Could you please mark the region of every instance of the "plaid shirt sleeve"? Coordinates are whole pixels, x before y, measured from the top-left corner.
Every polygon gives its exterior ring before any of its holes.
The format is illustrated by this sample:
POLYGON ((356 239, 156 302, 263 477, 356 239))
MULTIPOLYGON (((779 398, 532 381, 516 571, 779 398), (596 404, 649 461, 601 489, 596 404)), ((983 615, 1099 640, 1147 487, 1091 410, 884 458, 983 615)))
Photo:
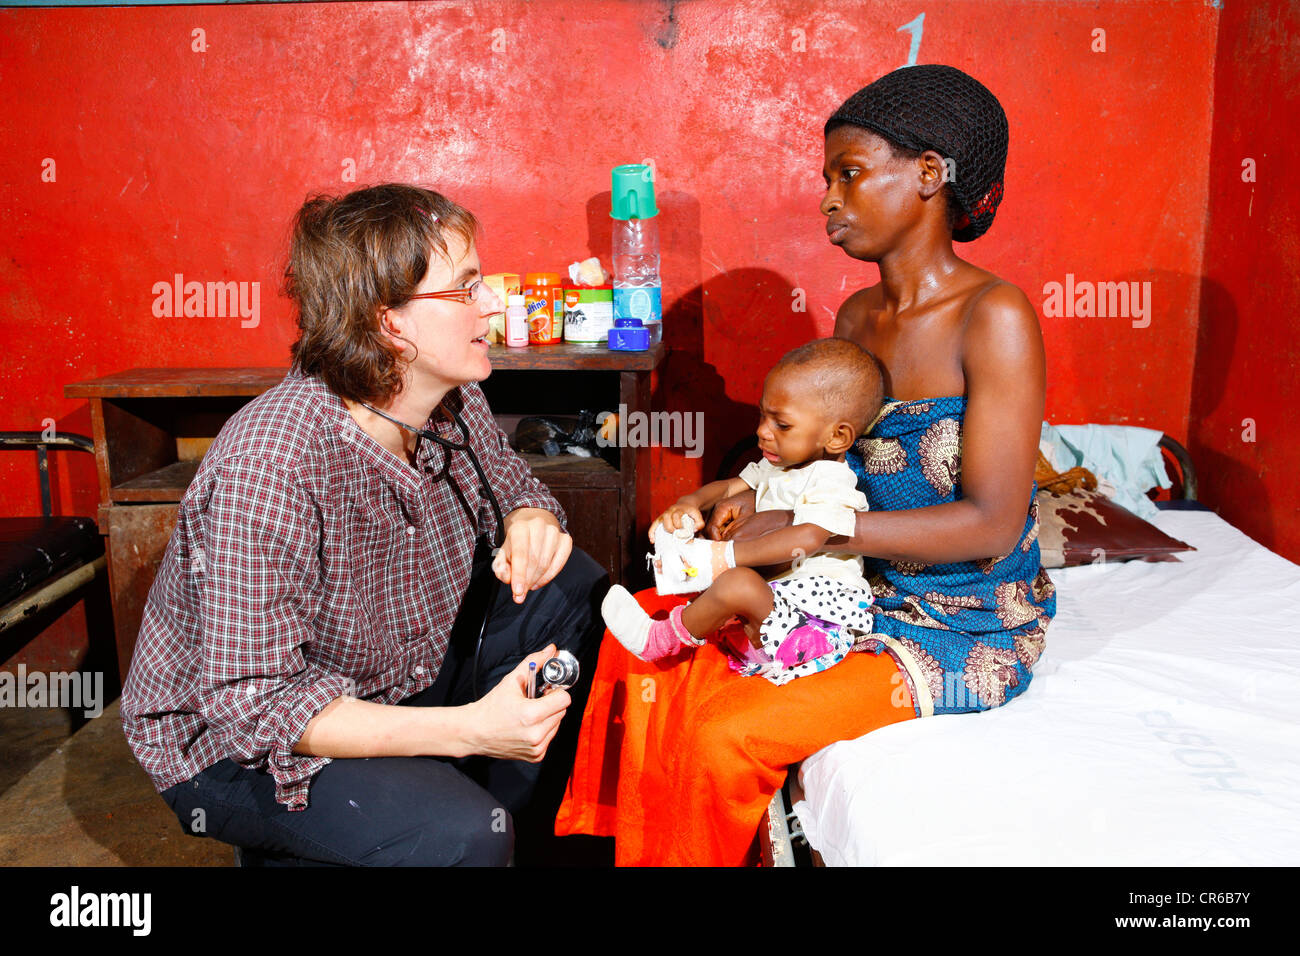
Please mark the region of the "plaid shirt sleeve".
MULTIPOLYGON (((526 461, 509 446, 507 437, 492 416, 485 398, 477 385, 468 385, 461 388, 464 404, 464 416, 470 434, 484 436, 479 450, 485 475, 498 498, 503 517, 520 508, 539 508, 553 513, 559 521, 562 529, 567 533, 567 518, 563 509, 546 486, 532 474, 526 461)), ((494 521, 489 507, 484 503, 486 512, 481 519, 481 526, 490 526, 494 521)))
POLYGON ((293 750, 312 718, 329 702, 351 691, 347 679, 306 661, 303 650, 313 638, 308 625, 322 600, 318 553, 321 537, 320 519, 309 497, 276 466, 254 458, 234 458, 222 463, 203 512, 205 552, 199 552, 202 641, 199 680, 199 711, 210 728, 228 742, 230 757, 247 766, 262 766, 274 777, 276 800, 293 810, 305 808, 310 779, 330 758, 296 755, 293 750))

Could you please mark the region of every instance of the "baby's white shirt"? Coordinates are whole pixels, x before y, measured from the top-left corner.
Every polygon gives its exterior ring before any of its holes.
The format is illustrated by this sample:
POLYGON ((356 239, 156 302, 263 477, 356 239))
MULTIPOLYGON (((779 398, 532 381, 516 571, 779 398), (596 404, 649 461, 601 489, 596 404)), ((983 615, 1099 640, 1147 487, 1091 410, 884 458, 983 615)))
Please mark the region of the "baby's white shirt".
MULTIPOLYGON (((764 459, 747 465, 739 477, 756 491, 756 511, 793 510, 793 524, 812 523, 836 535, 853 535, 856 527, 855 513, 868 510, 867 498, 857 488, 857 477, 845 462, 821 460, 796 468, 783 468, 764 459)), ((822 551, 797 562, 790 570, 773 578, 779 580, 815 576, 829 577, 853 587, 870 588, 863 574, 863 563, 860 555, 847 552, 822 551)))

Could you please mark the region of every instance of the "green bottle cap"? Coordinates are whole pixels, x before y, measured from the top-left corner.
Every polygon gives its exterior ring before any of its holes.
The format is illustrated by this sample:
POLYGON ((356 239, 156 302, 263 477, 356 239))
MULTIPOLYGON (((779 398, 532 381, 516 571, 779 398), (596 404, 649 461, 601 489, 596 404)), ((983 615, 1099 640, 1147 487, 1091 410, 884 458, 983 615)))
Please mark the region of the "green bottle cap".
POLYGON ((627 164, 614 167, 612 171, 612 207, 611 218, 622 220, 649 219, 659 214, 656 204, 652 168, 645 164, 627 164))

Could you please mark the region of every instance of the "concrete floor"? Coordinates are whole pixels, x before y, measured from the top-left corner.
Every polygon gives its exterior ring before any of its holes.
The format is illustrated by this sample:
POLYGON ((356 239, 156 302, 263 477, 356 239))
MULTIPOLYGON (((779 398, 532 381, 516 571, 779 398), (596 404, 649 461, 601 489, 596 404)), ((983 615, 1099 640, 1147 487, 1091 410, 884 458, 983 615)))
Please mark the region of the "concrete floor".
MULTIPOLYGON (((0 867, 43 866, 203 866, 226 867, 234 865, 233 848, 219 841, 193 836, 185 832, 131 754, 122 733, 117 699, 98 718, 87 720, 54 708, 0 708, 0 867)), ((613 864, 612 840, 578 836, 553 841, 546 852, 545 866, 607 867, 613 864)))
POLYGON ((233 866, 233 850, 227 844, 186 834, 130 753, 121 730, 117 700, 98 717, 75 729, 68 712, 46 708, 0 708, 0 866, 233 866))
MULTIPOLYGON (((83 671, 109 674, 115 686, 104 686, 104 693, 114 701, 94 720, 58 708, 0 706, 0 867, 43 866, 233 866, 234 848, 217 840, 195 837, 184 830, 130 752, 122 733, 116 683, 117 659, 106 585, 98 591, 73 594, 0 636, 0 660, 9 670, 24 662, 30 671, 83 671), (91 650, 68 646, 67 633, 92 625, 91 650), (65 624, 80 612, 77 602, 86 599, 86 613, 70 626, 65 624)), ((539 865, 612 867, 613 840, 580 836, 549 840, 536 852, 539 865)))

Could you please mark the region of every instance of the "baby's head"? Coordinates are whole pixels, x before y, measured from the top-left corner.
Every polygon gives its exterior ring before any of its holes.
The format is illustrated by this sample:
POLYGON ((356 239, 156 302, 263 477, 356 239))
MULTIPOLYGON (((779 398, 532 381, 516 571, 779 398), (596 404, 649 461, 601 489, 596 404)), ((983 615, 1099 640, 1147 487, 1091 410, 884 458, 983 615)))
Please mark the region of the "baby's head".
POLYGON ((784 467, 796 467, 820 459, 840 460, 859 435, 871 424, 883 402, 883 381, 878 362, 870 352, 846 339, 829 338, 812 341, 787 353, 767 375, 760 405, 759 446, 766 459, 784 467))

